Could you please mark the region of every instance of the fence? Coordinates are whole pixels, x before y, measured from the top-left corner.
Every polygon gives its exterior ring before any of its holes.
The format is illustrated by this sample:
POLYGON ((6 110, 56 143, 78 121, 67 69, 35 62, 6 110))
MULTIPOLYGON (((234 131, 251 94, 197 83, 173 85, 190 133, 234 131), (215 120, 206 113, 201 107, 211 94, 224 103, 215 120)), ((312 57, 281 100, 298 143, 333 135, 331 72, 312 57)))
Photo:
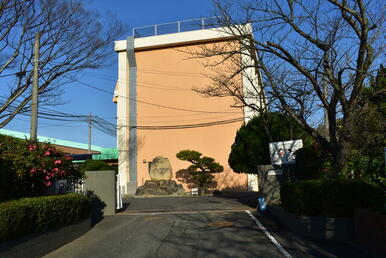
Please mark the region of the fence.
POLYGON ((189 31, 207 29, 213 28, 220 27, 219 21, 218 17, 210 17, 208 18, 203 18, 188 20, 153 25, 133 28, 133 34, 134 38, 139 38, 153 36, 189 31))
MULTIPOLYGON (((84 187, 85 183, 85 179, 79 182, 74 184, 70 183, 66 180, 56 180, 50 188, 50 194, 56 194, 77 193, 86 193, 86 189, 84 187)), ((119 177, 117 177, 116 180, 117 187, 116 188, 116 199, 117 203, 116 204, 116 209, 119 209, 123 208, 122 194, 120 190, 120 184, 119 177)))

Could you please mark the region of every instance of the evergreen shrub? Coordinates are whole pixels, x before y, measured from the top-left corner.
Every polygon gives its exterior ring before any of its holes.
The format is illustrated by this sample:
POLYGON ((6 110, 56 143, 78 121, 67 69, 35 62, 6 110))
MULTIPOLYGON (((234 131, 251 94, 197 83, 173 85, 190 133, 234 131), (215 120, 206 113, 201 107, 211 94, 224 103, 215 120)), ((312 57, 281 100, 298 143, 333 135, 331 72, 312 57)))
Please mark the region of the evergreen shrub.
POLYGON ((57 195, 28 198, 24 198, 0 203, 0 241, 7 240, 35 232, 44 232, 48 229, 73 223, 88 217, 90 213, 90 201, 88 197, 80 194, 67 194, 63 195, 57 195))
POLYGON ((379 186, 375 184, 363 181, 350 179, 333 179, 331 180, 308 180, 288 182, 281 186, 281 199, 283 208, 289 212, 302 216, 346 217, 351 217, 355 209, 360 208, 365 208, 369 209, 382 210, 385 200, 384 190, 379 186))

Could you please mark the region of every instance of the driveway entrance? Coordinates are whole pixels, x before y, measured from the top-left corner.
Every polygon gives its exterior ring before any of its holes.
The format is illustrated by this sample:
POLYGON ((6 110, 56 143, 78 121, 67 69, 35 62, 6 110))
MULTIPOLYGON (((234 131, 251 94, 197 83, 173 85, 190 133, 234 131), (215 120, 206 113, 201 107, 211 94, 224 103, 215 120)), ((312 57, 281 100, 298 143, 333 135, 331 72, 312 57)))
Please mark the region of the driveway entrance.
POLYGON ((47 255, 46 258, 52 258, 123 257, 138 258, 157 257, 167 258, 182 257, 186 258, 195 257, 238 257, 242 258, 257 257, 366 257, 348 245, 338 244, 319 244, 293 234, 265 216, 261 216, 255 209, 256 205, 256 193, 225 195, 218 197, 168 197, 146 198, 128 198, 125 210, 113 216, 107 216, 85 235, 47 255))
POLYGON ((196 196, 182 197, 178 196, 174 197, 133 197, 124 199, 125 204, 123 213, 140 213, 163 212, 186 212, 193 211, 191 212, 200 211, 234 211, 255 210, 257 206, 257 192, 247 192, 245 193, 233 193, 223 194, 219 196, 196 196))

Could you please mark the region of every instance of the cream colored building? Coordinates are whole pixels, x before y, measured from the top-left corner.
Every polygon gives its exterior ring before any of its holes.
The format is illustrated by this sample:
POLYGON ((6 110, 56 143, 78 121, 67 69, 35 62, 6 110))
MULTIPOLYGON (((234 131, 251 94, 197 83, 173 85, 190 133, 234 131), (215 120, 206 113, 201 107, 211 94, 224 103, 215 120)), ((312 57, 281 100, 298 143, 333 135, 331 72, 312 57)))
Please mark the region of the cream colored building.
MULTIPOLYGON (((191 53, 202 50, 202 46, 226 45, 235 38, 226 33, 224 28, 201 29, 182 32, 182 23, 178 22, 169 26, 176 26, 176 33, 158 35, 162 25, 149 27, 154 33, 145 37, 137 36, 138 31, 134 30, 133 35, 125 40, 115 41, 115 50, 118 54, 118 77, 114 100, 117 104, 117 142, 119 154, 119 178, 121 191, 126 194, 133 194, 138 186, 150 179, 148 173, 148 163, 157 156, 163 156, 169 158, 174 173, 181 169, 187 168, 189 164, 176 158, 176 153, 184 149, 196 150, 207 156, 213 157, 217 161, 224 166, 224 172, 216 174, 217 189, 238 190, 246 190, 252 187, 253 179, 248 180, 248 175, 233 173, 228 164, 228 157, 237 131, 243 123, 253 115, 250 110, 241 108, 232 108, 234 101, 231 97, 215 98, 204 98, 191 88, 202 88, 211 84, 210 74, 214 72, 203 65, 205 61, 215 62, 217 57, 208 57, 208 60, 193 58, 191 53), (219 121, 226 121, 221 124, 213 123, 219 121)), ((248 90, 250 82, 241 76, 239 80, 244 85, 244 90, 248 90)), ((239 57, 245 62, 251 62, 245 54, 239 57)))

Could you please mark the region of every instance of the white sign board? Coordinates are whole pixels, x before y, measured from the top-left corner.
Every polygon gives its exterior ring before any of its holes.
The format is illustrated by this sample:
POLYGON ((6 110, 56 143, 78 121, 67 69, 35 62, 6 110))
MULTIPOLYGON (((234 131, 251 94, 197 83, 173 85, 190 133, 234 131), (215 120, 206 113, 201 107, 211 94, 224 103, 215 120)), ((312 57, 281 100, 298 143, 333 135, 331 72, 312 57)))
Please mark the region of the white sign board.
POLYGON ((295 156, 294 152, 299 149, 303 147, 303 144, 301 139, 299 140, 293 140, 289 141, 275 142, 269 143, 269 147, 271 162, 272 165, 293 164, 295 163, 295 156))
POLYGON ((267 174, 268 176, 275 175, 282 175, 283 174, 283 170, 268 170, 267 174))

